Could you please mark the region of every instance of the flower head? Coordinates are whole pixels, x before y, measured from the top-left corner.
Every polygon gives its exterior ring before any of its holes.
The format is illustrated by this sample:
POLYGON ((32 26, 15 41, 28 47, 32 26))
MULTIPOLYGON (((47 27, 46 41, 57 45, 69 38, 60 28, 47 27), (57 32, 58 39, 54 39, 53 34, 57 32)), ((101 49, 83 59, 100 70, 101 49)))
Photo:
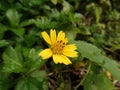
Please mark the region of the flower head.
POLYGON ((40 52, 39 55, 40 56, 44 59, 48 59, 48 58, 52 57, 54 62, 57 64, 60 63, 62 63, 66 65, 73 63, 69 60, 68 56, 69 57, 77 57, 78 54, 77 51, 75 51, 77 48, 75 44, 71 44, 67 45, 68 41, 69 40, 65 37, 65 33, 62 31, 59 32, 57 36, 56 34, 56 30, 51 29, 50 32, 50 37, 44 30, 42 33, 43 39, 49 44, 49 48, 46 49, 40 52))

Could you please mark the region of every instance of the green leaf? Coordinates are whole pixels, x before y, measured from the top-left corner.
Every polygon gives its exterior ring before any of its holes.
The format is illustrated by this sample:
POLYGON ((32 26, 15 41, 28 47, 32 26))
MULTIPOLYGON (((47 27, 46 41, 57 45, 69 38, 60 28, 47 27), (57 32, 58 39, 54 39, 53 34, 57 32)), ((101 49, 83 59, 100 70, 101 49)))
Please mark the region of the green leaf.
POLYGON ((9 79, 8 78, 9 74, 7 74, 7 73, 2 71, 2 66, 4 65, 0 64, 0 90, 8 90, 9 84, 8 85, 9 79))
POLYGON ((5 40, 0 40, 0 47, 3 47, 9 45, 9 43, 5 40))
POLYGON ((96 18, 96 23, 99 23, 102 12, 102 8, 96 5, 95 7, 95 11, 94 11, 96 18))
POLYGON ((38 55, 39 51, 34 50, 36 49, 31 49, 29 53, 29 57, 28 55, 30 61, 28 62, 30 62, 29 65, 31 68, 31 70, 33 70, 37 68, 42 66, 46 61, 41 59, 42 58, 38 55), (32 63, 32 64, 31 65, 31 63, 32 63))
POLYGON ((99 22, 101 18, 102 10, 102 8, 95 3, 91 3, 87 5, 86 8, 88 12, 90 12, 94 13, 94 14, 96 18, 96 23, 100 23, 99 22))
POLYGON ((101 66, 111 73, 115 80, 116 79, 120 81, 120 65, 115 61, 107 57, 103 56, 99 59, 103 59, 104 60, 104 64, 101 66))
POLYGON ((2 24, 0 24, 0 39, 2 39, 4 35, 5 31, 9 30, 8 29, 7 26, 6 26, 2 24))
POLYGON ((69 16, 69 18, 72 23, 77 23, 75 22, 79 23, 77 22, 82 22, 82 18, 83 18, 82 14, 78 13, 72 14, 74 13, 70 13, 69 16))
POLYGON ((21 22, 20 26, 22 27, 27 26, 33 24, 34 24, 34 19, 28 19, 30 20, 26 20, 22 22, 21 22))
POLYGON ((36 45, 34 44, 39 41, 36 41, 39 39, 35 37, 37 36, 35 35, 40 34, 35 30, 37 29, 31 29, 27 35, 26 34, 24 38, 25 40, 24 45, 25 43, 26 47, 33 47, 31 46, 36 45))
POLYGON ((55 6, 58 2, 58 0, 51 0, 51 1, 55 6))
POLYGON ((30 0, 20 0, 20 1, 24 6, 28 6, 30 2, 30 0))
POLYGON ((17 53, 13 47, 9 46, 10 47, 7 47, 3 54, 3 64, 4 62, 3 71, 5 72, 9 72, 9 73, 13 72, 18 73, 22 71, 23 69, 22 62, 19 58, 17 54, 17 53))
POLYGON ((56 9, 52 9, 50 15, 53 19, 54 18, 59 19, 61 13, 56 9))
POLYGON ((112 74, 114 78, 120 81, 120 65, 118 63, 111 59, 105 56, 101 53, 102 51, 95 46, 91 44, 81 41, 76 41, 74 42, 77 46, 78 50, 82 56, 83 57, 87 58, 91 61, 96 63, 101 66, 112 74))
POLYGON ((83 84, 84 84, 84 90, 114 90, 115 89, 112 83, 108 77, 103 73, 97 74, 91 71, 86 77, 86 78, 83 84))
POLYGON ((28 60, 28 56, 29 54, 30 48, 26 47, 22 47, 22 53, 25 59, 26 57, 28 60))
POLYGON ((91 59, 95 56, 97 55, 101 55, 101 50, 97 48, 97 47, 91 44, 87 43, 83 41, 75 41, 75 43, 77 46, 78 50, 81 54, 83 57, 87 57, 87 58, 91 59))
POLYGON ((31 77, 27 77, 29 78, 22 79, 19 81, 15 89, 16 90, 39 90, 39 86, 38 88, 39 82, 37 80, 31 77))
POLYGON ((21 15, 16 11, 18 10, 13 9, 9 9, 8 11, 7 9, 6 15, 8 19, 10 22, 11 26, 14 26, 12 27, 17 26, 19 25, 21 15))
MULTIPOLYGON (((41 77, 37 74, 38 75, 37 79, 36 77, 29 77, 21 79, 17 84, 16 88, 14 89, 17 90, 46 90, 48 89, 44 88, 44 84, 43 86, 44 82, 45 81, 41 81, 41 83, 38 79, 37 81, 38 76, 39 78, 43 78, 41 77)), ((39 72, 38 71, 38 73, 39 73, 39 72)))
POLYGON ((41 82, 46 80, 46 77, 47 75, 45 71, 35 71, 30 75, 33 77, 37 79, 37 80, 41 82))
POLYGON ((17 55, 20 61, 22 61, 24 59, 22 51, 23 48, 21 44, 19 43, 18 43, 15 48, 15 50, 17 53, 17 55))
POLYGON ((23 28, 18 28, 20 27, 16 28, 12 28, 11 31, 14 32, 17 36, 22 37, 23 37, 24 33, 25 33, 25 29, 23 28))
POLYGON ((65 32, 68 39, 69 40, 74 40, 78 31, 76 27, 75 29, 75 27, 71 25, 72 26, 70 26, 67 28, 66 28, 65 32))
POLYGON ((62 4, 63 6, 63 10, 67 15, 69 13, 71 9, 71 5, 66 1, 64 0, 62 4))
POLYGON ((32 73, 31 76, 35 78, 40 82, 41 82, 40 87, 41 88, 43 88, 43 90, 48 90, 48 86, 46 82, 47 78, 47 75, 45 71, 36 71, 32 73))
POLYGON ((42 5, 43 4, 43 0, 30 0, 29 4, 34 5, 42 5))
POLYGON ((42 66, 46 61, 47 60, 42 60, 42 58, 37 54, 41 51, 38 51, 32 48, 33 49, 29 48, 23 48, 22 47, 23 51, 25 62, 24 61, 25 72, 29 72, 27 73, 32 72, 37 69, 41 67, 42 67, 42 66))
POLYGON ((36 19, 34 22, 37 27, 42 29, 45 30, 43 29, 54 28, 56 25, 56 23, 51 21, 51 20, 45 17, 41 17, 41 19, 36 19))

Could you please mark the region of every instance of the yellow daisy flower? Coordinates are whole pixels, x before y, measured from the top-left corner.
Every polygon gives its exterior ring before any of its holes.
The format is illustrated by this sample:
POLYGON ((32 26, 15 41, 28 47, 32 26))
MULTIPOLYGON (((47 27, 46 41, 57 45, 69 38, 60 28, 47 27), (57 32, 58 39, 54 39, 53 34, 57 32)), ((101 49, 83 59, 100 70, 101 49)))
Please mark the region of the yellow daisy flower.
POLYGON ((44 59, 48 59, 48 58, 52 57, 54 62, 57 64, 60 63, 62 63, 66 65, 73 63, 69 60, 68 56, 69 57, 77 57, 78 53, 79 52, 75 51, 77 48, 75 44, 73 44, 67 45, 68 41, 69 40, 65 37, 65 33, 62 31, 59 32, 57 36, 56 35, 56 30, 51 29, 50 32, 50 37, 44 30, 42 33, 43 38, 50 46, 50 47, 40 52, 39 55, 40 56, 44 59))

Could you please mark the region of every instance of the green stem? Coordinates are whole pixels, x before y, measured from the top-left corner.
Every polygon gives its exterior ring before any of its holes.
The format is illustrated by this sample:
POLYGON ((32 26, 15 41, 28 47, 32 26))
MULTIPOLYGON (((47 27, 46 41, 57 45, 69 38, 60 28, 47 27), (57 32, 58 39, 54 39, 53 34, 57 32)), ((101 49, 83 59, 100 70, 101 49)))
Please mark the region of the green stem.
POLYGON ((74 90, 78 90, 79 86, 83 84, 83 83, 86 78, 86 77, 88 74, 91 68, 91 62, 89 61, 88 69, 85 76, 84 77, 80 82, 74 89, 74 90))

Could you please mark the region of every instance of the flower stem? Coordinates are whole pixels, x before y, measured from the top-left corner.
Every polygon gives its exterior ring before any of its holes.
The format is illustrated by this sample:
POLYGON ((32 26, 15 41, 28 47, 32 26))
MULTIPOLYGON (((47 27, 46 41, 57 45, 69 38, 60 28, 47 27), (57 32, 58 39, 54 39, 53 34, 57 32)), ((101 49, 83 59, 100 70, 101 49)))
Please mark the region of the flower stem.
POLYGON ((91 62, 89 60, 89 63, 87 71, 85 76, 84 77, 74 89, 74 90, 78 90, 79 86, 83 84, 83 83, 86 78, 86 77, 88 74, 91 68, 91 62))

